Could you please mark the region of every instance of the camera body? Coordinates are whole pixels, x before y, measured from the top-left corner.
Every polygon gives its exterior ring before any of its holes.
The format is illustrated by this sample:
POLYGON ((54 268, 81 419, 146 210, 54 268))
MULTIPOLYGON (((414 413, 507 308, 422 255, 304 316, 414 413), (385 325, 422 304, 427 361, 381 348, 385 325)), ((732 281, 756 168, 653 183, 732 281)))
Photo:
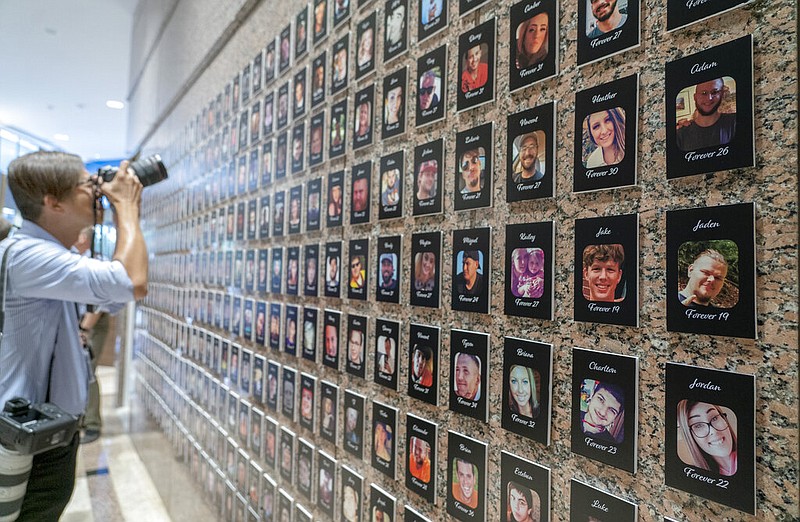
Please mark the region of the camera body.
POLYGON ((3 410, 0 414, 0 444, 23 455, 35 455, 69 443, 78 429, 79 417, 65 412, 55 405, 50 403, 44 403, 31 405, 28 400, 17 397, 7 401, 3 410))
MULTIPOLYGON (((144 187, 152 185, 164 180, 169 176, 166 168, 162 162, 160 155, 156 154, 137 161, 131 162, 129 167, 135 174, 144 187)), ((113 180, 117 171, 116 167, 106 166, 98 169, 98 178, 102 178, 106 182, 113 180)))

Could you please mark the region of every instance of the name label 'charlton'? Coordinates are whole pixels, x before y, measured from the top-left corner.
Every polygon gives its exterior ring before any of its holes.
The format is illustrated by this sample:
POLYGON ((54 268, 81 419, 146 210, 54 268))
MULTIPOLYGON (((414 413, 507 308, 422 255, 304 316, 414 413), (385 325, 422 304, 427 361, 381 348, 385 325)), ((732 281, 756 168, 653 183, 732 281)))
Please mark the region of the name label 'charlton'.
POLYGON ((616 374, 617 370, 614 368, 607 365, 602 365, 595 363, 593 360, 589 365, 589 369, 603 372, 608 373, 616 374))

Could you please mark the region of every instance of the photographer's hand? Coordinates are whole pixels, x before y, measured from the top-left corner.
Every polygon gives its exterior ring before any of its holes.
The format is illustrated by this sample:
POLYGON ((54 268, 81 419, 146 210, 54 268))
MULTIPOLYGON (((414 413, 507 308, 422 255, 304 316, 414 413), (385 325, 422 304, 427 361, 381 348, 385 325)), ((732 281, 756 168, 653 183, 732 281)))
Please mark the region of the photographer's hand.
POLYGON ((135 174, 128 169, 129 161, 123 161, 113 179, 109 182, 99 181, 99 189, 109 199, 116 215, 117 234, 116 245, 113 259, 120 261, 125 268, 133 284, 134 298, 139 299, 147 295, 147 282, 148 260, 146 247, 139 220, 142 190, 143 186, 135 174))

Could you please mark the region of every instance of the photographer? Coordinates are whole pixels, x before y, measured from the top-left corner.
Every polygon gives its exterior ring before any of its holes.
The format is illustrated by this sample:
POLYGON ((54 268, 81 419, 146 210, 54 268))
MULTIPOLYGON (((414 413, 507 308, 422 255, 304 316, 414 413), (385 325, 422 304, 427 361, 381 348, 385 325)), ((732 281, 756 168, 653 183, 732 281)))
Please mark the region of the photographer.
MULTIPOLYGON (((50 402, 76 417, 85 411, 91 367, 80 339, 77 303, 93 304, 113 313, 121 309, 126 301, 146 296, 148 260, 145 243, 139 223, 142 184, 124 161, 113 179, 108 182, 89 174, 78 156, 59 152, 39 151, 20 157, 9 165, 8 176, 10 189, 24 220, 21 228, 14 236, 0 243, 0 257, 8 251, 6 263, 4 335, 0 344, 0 406, 13 397, 22 397, 34 403, 50 402), (108 198, 116 213, 117 236, 113 261, 95 260, 69 251, 84 227, 93 225, 100 194, 108 198)), ((57 520, 69 501, 74 486, 78 434, 69 444, 35 455, 19 520, 57 520)))

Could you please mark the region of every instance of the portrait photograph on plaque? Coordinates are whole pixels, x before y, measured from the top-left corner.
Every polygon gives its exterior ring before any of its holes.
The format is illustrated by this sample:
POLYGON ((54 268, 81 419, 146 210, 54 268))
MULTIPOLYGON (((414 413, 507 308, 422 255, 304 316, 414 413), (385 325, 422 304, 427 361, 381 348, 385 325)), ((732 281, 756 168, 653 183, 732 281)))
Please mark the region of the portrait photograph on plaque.
POLYGON ((638 261, 639 255, 639 214, 580 219, 575 220, 574 320, 638 327, 639 311, 638 285, 639 275, 638 261))
POLYGON ((427 501, 432 504, 436 502, 437 468, 437 424, 428 421, 407 412, 406 417, 406 452, 408 456, 405 477, 405 484, 408 489, 418 494, 427 501))
POLYGON ((500 514, 506 514, 507 522, 550 522, 550 468, 532 462, 505 451, 501 451, 500 470, 501 475, 500 486, 501 497, 500 514))
POLYGON ((324 150, 325 122, 325 114, 324 111, 313 115, 310 120, 308 143, 308 166, 313 167, 319 165, 323 162, 324 150))
POLYGON ((328 154, 330 160, 344 155, 346 144, 347 120, 347 97, 331 107, 330 112, 330 136, 328 154))
POLYGON ((338 370, 339 364, 339 353, 341 314, 339 311, 325 309, 323 320, 323 332, 324 350, 322 358, 322 365, 338 370))
POLYGON ((279 474, 282 479, 288 483, 293 483, 294 479, 294 472, 296 452, 296 433, 281 425, 280 430, 279 453, 278 464, 279 474))
POLYGON ((284 190, 274 192, 273 207, 273 229, 272 233, 273 237, 284 236, 285 206, 285 199, 286 195, 284 190))
POLYGON ((397 433, 397 409, 373 400, 372 407, 372 430, 373 438, 371 463, 373 467, 391 479, 395 480, 397 433))
POLYGON ((388 75, 384 76, 383 81, 383 111, 381 133, 382 139, 386 139, 404 134, 406 130, 406 109, 407 87, 407 66, 402 68, 388 75))
POLYGON ((388 219, 402 217, 403 213, 403 183, 405 168, 405 150, 400 150, 394 153, 381 157, 379 165, 380 198, 379 215, 379 219, 388 219))
MULTIPOLYGON (((417 71, 416 84, 417 88, 416 111, 416 128, 444 119, 446 110, 447 45, 445 44, 420 57, 417 61, 417 71)), ((441 2, 442 0, 432 0, 441 2)))
POLYGON ((270 303, 269 332, 269 345, 272 350, 279 350, 281 341, 281 323, 282 307, 280 303, 270 303))
POLYGON ((371 213, 371 179, 373 167, 372 161, 369 160, 353 166, 351 170, 351 187, 350 224, 360 224, 369 222, 371 213))
POLYGON ((457 211, 492 206, 492 176, 493 172, 492 153, 494 149, 493 144, 493 123, 490 122, 456 134, 455 153, 454 200, 454 209, 457 211))
POLYGON ((305 121, 295 124, 292 130, 291 157, 291 170, 292 174, 298 174, 302 172, 304 168, 305 152, 305 121))
POLYGON ((303 295, 310 297, 316 297, 318 294, 318 286, 319 278, 318 274, 319 252, 319 245, 315 244, 308 244, 304 246, 304 276, 303 295))
POLYGON ((358 522, 362 521, 363 487, 363 477, 345 465, 341 465, 341 481, 342 485, 341 502, 341 520, 347 521, 358 522))
MULTIPOLYGON (((271 248, 272 258, 272 265, 270 285, 270 291, 274 294, 280 294, 282 286, 283 264, 283 250, 280 246, 271 248)), ((280 307, 280 304, 276 305, 280 307)))
POLYGON ((332 15, 332 24, 335 29, 338 26, 345 20, 350 16, 350 0, 335 0, 331 3, 333 4, 332 15))
POLYGON ((573 192, 583 192, 636 185, 637 179, 638 97, 639 73, 575 93, 575 115, 573 192))
POLYGON ((265 137, 267 137, 272 134, 274 128, 275 116, 274 98, 275 96, 274 91, 269 91, 264 98, 263 103, 262 133, 265 137))
MULTIPOLYGON (((314 22, 312 35, 313 37, 313 44, 316 45, 325 39, 328 33, 328 0, 313 0, 313 18, 314 22)), ((331 3, 336 3, 336 0, 335 0, 331 3)))
POLYGON ((414 183, 412 188, 414 192, 413 205, 413 215, 416 216, 442 213, 443 206, 442 204, 443 192, 444 158, 444 139, 440 139, 415 147, 414 152, 414 183))
MULTIPOLYGON (((273 143, 272 139, 268 139, 262 144, 261 153, 262 157, 261 164, 262 165, 261 172, 261 186, 265 188, 271 184, 273 176, 273 143)), ((268 194, 266 197, 269 198, 268 194)))
POLYGON ((420 513, 415 509, 411 506, 406 504, 404 507, 403 517, 403 522, 431 522, 431 520, 420 513))
POLYGON ((278 508, 281 515, 280 516, 285 520, 291 520, 292 513, 294 512, 294 498, 286 491, 282 488, 278 488, 279 493, 278 498, 278 508))
POLYGON ((393 390, 397 390, 399 369, 398 364, 398 359, 401 323, 380 318, 376 318, 375 323, 375 335, 374 368, 373 379, 376 383, 393 390))
POLYGON ((251 66, 248 62, 244 67, 242 71, 241 78, 240 90, 241 100, 241 105, 244 107, 250 98, 251 80, 251 66))
MULTIPOLYGON (((260 130, 261 132, 261 105, 260 101, 256 101, 251 107, 250 114, 250 145, 254 145, 260 141, 261 137, 260 130)), ((258 172, 257 165, 257 161, 254 165, 251 160, 250 172, 258 172)), ((256 187, 249 187, 250 191, 256 187)), ((253 151, 251 151, 251 158, 252 160, 253 151)), ((257 157, 257 149, 255 149, 256 155, 257 157)))
POLYGON ((666 64, 666 112, 667 179, 755 166, 753 66, 753 43, 752 34, 742 37, 666 64))
POLYGON ((306 225, 305 229, 307 232, 312 231, 316 231, 320 229, 321 221, 321 202, 322 178, 317 178, 309 181, 306 186, 306 225))
POLYGON ((573 364, 572 381, 572 411, 571 448, 572 452, 635 474, 637 466, 638 390, 638 357, 629 356, 574 347, 572 351, 573 364))
POLYGON ((444 0, 419 0, 417 3, 418 7, 417 28, 417 41, 421 42, 448 26, 448 2, 444 0))
POLYGON ((547 222, 506 225, 505 262, 505 314, 549 320, 553 320, 553 279, 555 246, 554 241, 554 221, 547 222))
POLYGON ((488 376, 490 372, 488 356, 489 352, 489 335, 484 333, 452 329, 450 335, 450 394, 449 410, 486 422, 488 421, 488 376))
POLYGON ((605 492, 593 487, 573 478, 570 484, 570 520, 590 521, 597 520, 612 520, 616 522, 636 522, 638 518, 638 504, 605 492))
POLYGON ((311 68, 311 108, 316 107, 325 101, 326 94, 327 66, 327 51, 324 51, 312 61, 311 68))
POLYGON ((307 306, 303 308, 302 335, 302 358, 316 363, 317 345, 317 329, 318 309, 307 306))
POLYGON ((355 74, 356 81, 365 77, 375 69, 375 48, 377 33, 377 28, 376 24, 377 16, 377 11, 372 11, 372 13, 358 23, 356 27, 356 38, 357 42, 355 74))
POLYGON ((298 327, 298 306, 286 304, 286 325, 284 330, 285 334, 284 345, 284 352, 294 357, 297 355, 298 327))
POLYGON ((441 255, 441 241, 442 235, 441 231, 434 232, 416 233, 412 235, 410 296, 410 304, 417 306, 423 306, 433 308, 438 308, 440 304, 440 277, 441 255))
POLYGON ((295 420, 295 401, 297 378, 297 371, 293 368, 284 365, 281 370, 281 413, 292 422, 295 420))
POLYGON ((275 164, 274 172, 276 181, 286 177, 287 171, 287 159, 288 155, 287 151, 288 147, 288 132, 284 130, 284 131, 277 135, 275 142, 276 143, 275 164))
POLYGON ((337 428, 338 406, 339 386, 324 380, 320 382, 320 401, 319 432, 320 436, 325 440, 334 444, 337 444, 337 428))
POLYGON ((428 326, 411 323, 409 333, 409 360, 408 383, 408 395, 433 405, 438 406, 439 357, 441 328, 434 326, 428 326))
POLYGON ((305 5, 297 15, 295 21, 295 61, 306 53, 308 46, 308 5, 305 5))
POLYGON ((555 117, 556 101, 507 116, 507 167, 506 178, 507 192, 506 199, 510 202, 551 197, 554 195, 555 165, 555 117))
POLYGON ((317 458, 318 464, 318 474, 317 493, 316 497, 317 501, 317 507, 327 516, 332 520, 334 515, 335 496, 336 486, 336 471, 337 463, 336 459, 319 449, 317 458))
POLYGON ((558 72, 558 37, 559 33, 558 12, 558 1, 543 3, 537 0, 525 0, 512 6, 510 10, 510 32, 509 87, 511 91, 534 84, 539 81, 555 76, 558 72))
POLYGON ((667 211, 667 330, 672 331, 757 339, 755 276, 755 203, 738 203, 738 204, 667 211))
POLYGON ((286 247, 286 295, 297 295, 300 282, 300 247, 293 246, 295 247, 286 247))
POLYGON ((329 228, 341 226, 342 224, 344 193, 344 170, 339 170, 329 174, 327 180, 326 226, 329 228))
MULTIPOLYGON (((465 33, 461 34, 458 41, 458 75, 459 81, 457 91, 457 110, 461 111, 479 106, 494 100, 496 55, 495 49, 496 31, 496 17, 491 19, 465 33)), ((459 0, 463 2, 469 0, 459 0)))
MULTIPOLYGON (((276 41, 274 37, 268 41, 265 49, 264 70, 264 84, 268 85, 275 79, 276 71, 276 58, 277 56, 276 41)), ((227 93, 227 87, 226 89, 226 95, 227 93)))
POLYGON ((453 310, 483 313, 489 313, 490 301, 491 271, 489 263, 491 256, 491 228, 482 228, 453 231, 453 243, 451 305, 453 310))
POLYGON ((666 366, 665 423, 665 481, 666 485, 747 513, 756 515, 755 424, 755 375, 745 374, 668 362, 666 366))
POLYGON ((289 193, 288 229, 288 233, 291 235, 300 233, 302 220, 302 185, 298 185, 290 188, 289 193))
POLYGON ((311 374, 301 373, 300 378, 300 415, 298 421, 301 426, 313 433, 315 424, 316 398, 316 388, 317 378, 311 374))
POLYGON ((487 444, 453 431, 448 431, 447 472, 447 486, 446 505, 447 513, 461 521, 486 521, 486 493, 489 480, 487 473, 487 444))
POLYGON ((342 257, 342 241, 326 242, 325 251, 325 267, 324 265, 325 282, 324 293, 325 297, 340 297, 341 280, 340 280, 342 257))
POLYGON ((408 0, 386 0, 384 11, 385 18, 384 33, 383 59, 385 63, 405 53, 408 48, 408 0))
POLYGON ((344 397, 344 450, 359 459, 363 459, 363 453, 364 431, 365 426, 364 422, 365 404, 366 398, 362 395, 353 392, 349 390, 345 390, 344 397))
POLYGON ((267 371, 267 378, 266 397, 265 404, 269 410, 276 412, 278 407, 279 397, 278 389, 279 387, 279 380, 281 365, 273 360, 268 360, 267 371))
POLYGON ((551 437, 552 377, 552 364, 553 348, 552 344, 504 336, 503 358, 502 424, 504 429, 546 445, 550 445, 551 437))
POLYGON ((366 378, 366 366, 367 356, 366 345, 368 337, 367 334, 367 328, 368 318, 364 316, 349 314, 347 324, 347 358, 345 364, 345 370, 348 374, 363 378, 366 378))
POLYGON ((331 86, 330 93, 333 95, 338 93, 347 87, 348 81, 349 59, 349 32, 334 43, 331 53, 332 64, 331 65, 331 86))
POLYGON ((294 74, 293 79, 292 115, 295 120, 303 116, 306 111, 306 68, 304 67, 294 74))
POLYGON ((376 301, 381 302, 399 303, 400 293, 400 280, 401 268, 400 264, 401 256, 402 236, 377 237, 377 270, 376 301))
MULTIPOLYGON (((313 444, 300 437, 298 443, 297 466, 297 475, 296 482, 297 488, 301 495, 310 502, 312 499, 312 483, 314 458, 315 448, 313 444)), ((310 516, 300 519, 299 515, 308 515, 308 512, 303 513, 303 508, 298 505, 298 511, 295 518, 296 522, 303 520, 311 521, 310 516)))
POLYGON ((373 482, 370 486, 370 502, 369 507, 370 509, 369 520, 374 521, 387 521, 395 520, 396 498, 375 484, 373 482))
POLYGON ((375 84, 373 83, 356 93, 354 101, 354 111, 353 118, 354 122, 353 135, 353 149, 356 150, 371 145, 373 141, 374 101, 375 84))
POLYGON ((757 339, 755 243, 755 203, 739 203, 737 204, 666 211, 667 251, 666 279, 667 291, 667 330, 683 332, 753 339, 757 339))
POLYGON ((289 95, 289 82, 287 79, 278 89, 277 107, 276 116, 276 128, 279 129, 286 127, 289 121, 289 106, 290 102, 289 95))
POLYGON ((353 239, 349 241, 349 259, 347 267, 348 281, 347 294, 348 298, 365 301, 367 300, 368 290, 368 281, 369 273, 367 269, 369 266, 369 238, 364 239, 353 239))
POLYGON ((640 0, 582 0, 578 5, 578 35, 577 62, 579 67, 640 46, 640 0))

